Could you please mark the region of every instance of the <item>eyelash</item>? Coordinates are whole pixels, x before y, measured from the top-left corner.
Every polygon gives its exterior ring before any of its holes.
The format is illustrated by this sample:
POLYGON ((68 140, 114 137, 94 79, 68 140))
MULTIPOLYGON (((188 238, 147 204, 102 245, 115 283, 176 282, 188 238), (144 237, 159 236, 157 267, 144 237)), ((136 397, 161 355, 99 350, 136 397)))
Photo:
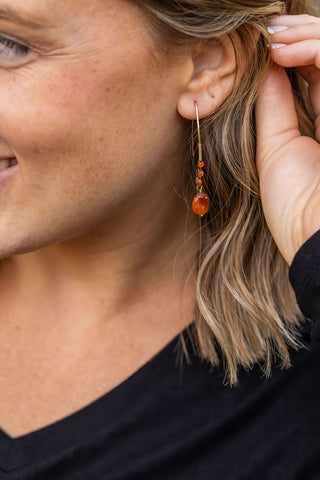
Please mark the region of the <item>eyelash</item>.
POLYGON ((4 55, 5 58, 12 58, 23 57, 25 56, 29 53, 30 49, 26 46, 19 43, 9 38, 4 37, 0 36, 0 60, 3 55, 2 55, 5 51, 7 48, 9 52, 9 55, 4 55))

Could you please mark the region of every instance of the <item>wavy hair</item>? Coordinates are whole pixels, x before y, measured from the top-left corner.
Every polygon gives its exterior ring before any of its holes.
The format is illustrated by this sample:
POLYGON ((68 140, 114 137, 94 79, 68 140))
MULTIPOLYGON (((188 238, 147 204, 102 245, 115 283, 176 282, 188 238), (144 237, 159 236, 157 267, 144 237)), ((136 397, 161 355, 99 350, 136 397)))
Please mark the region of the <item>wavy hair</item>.
MULTIPOLYGON (((295 296, 288 279, 288 267, 277 248, 264 219, 259 190, 259 182, 255 163, 256 151, 256 135, 254 113, 255 102, 270 61, 270 37, 267 31, 266 17, 276 14, 316 14, 306 0, 273 1, 267 0, 135 0, 150 20, 151 31, 163 53, 170 57, 175 46, 184 45, 188 42, 201 42, 216 39, 228 34, 233 45, 237 63, 239 72, 233 90, 223 104, 208 118, 201 120, 203 154, 206 167, 206 181, 205 188, 211 199, 211 208, 201 229, 201 246, 198 257, 199 263, 196 292, 196 316, 192 332, 200 356, 214 365, 223 364, 226 382, 234 386, 238 380, 239 366, 249 370, 256 363, 261 363, 264 375, 270 375, 273 358, 279 359, 281 368, 290 367, 289 346, 296 349, 303 346, 298 332, 302 317, 297 306, 295 296), (256 32, 260 33, 258 41, 256 32)), ((301 133, 314 138, 314 115, 307 93, 307 84, 295 69, 286 69, 293 88, 301 133)), ((185 148, 184 157, 186 196, 190 205, 196 168, 188 141, 185 148)))

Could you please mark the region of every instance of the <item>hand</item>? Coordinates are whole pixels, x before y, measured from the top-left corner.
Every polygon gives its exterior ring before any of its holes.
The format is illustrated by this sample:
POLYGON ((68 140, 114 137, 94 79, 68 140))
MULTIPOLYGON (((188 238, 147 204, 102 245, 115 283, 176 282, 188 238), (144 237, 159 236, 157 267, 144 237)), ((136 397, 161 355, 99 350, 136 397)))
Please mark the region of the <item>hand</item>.
POLYGON ((257 141, 257 163, 264 214, 270 230, 279 249, 288 264, 292 262, 294 255, 306 240, 320 228, 320 143, 320 82, 320 18, 305 15, 274 17, 268 22, 270 27, 287 26, 288 29, 271 34, 272 43, 286 45, 272 50, 272 63, 256 105, 257 141), (296 67, 309 84, 309 95, 316 116, 316 140, 301 136, 298 126, 298 122, 291 85, 283 67, 296 67))

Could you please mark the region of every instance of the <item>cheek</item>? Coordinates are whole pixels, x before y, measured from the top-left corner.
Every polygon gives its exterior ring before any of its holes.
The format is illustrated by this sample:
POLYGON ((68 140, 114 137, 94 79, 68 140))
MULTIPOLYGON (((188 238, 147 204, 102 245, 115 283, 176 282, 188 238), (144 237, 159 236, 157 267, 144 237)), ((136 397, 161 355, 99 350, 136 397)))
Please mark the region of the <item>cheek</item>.
POLYGON ((74 136, 79 136, 79 130, 82 134, 85 127, 90 121, 90 115, 97 99, 97 91, 91 87, 87 77, 84 72, 78 71, 76 76, 59 75, 59 72, 48 70, 45 75, 40 75, 36 72, 29 72, 29 74, 20 74, 12 81, 0 84, 0 94, 5 100, 0 107, 0 135, 20 153, 36 153, 44 150, 66 151, 71 147, 70 139, 74 136))
POLYGON ((0 108, 0 135, 14 150, 21 165, 25 182, 33 186, 28 195, 31 199, 36 186, 37 198, 47 198, 49 203, 54 198, 56 208, 80 199, 85 204, 104 201, 108 204, 112 196, 114 203, 138 189, 154 175, 158 162, 152 157, 160 154, 154 148, 156 136, 161 134, 158 128, 159 109, 163 108, 166 87, 155 74, 147 54, 131 55, 131 62, 118 56, 117 62, 107 58, 88 68, 81 63, 56 65, 38 65, 39 72, 31 69, 16 76, 15 80, 0 84, 0 92, 4 90, 7 101, 0 108), (60 200, 55 199, 58 191, 60 200))
POLYGON ((152 73, 148 60, 138 57, 131 65, 120 60, 116 64, 108 59, 104 60, 108 67, 102 66, 102 61, 89 69, 82 65, 59 64, 39 65, 16 75, 14 79, 0 82, 0 94, 3 99, 0 106, 0 136, 26 160, 52 154, 57 157, 73 155, 77 152, 87 155, 89 149, 101 150, 106 139, 110 147, 121 149, 121 142, 127 145, 128 137, 134 139, 145 116, 152 108, 153 101, 151 89, 146 89, 145 78, 152 84, 152 73))

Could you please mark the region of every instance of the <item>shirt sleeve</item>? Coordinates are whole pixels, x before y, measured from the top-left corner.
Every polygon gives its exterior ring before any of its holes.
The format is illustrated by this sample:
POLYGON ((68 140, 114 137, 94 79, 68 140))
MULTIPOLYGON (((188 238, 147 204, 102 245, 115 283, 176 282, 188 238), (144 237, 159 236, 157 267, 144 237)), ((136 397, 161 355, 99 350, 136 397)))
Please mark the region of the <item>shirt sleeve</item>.
POLYGON ((295 256, 289 270, 289 278, 296 295, 298 305, 303 315, 312 320, 312 331, 311 336, 312 340, 320 341, 320 229, 303 244, 295 256))

